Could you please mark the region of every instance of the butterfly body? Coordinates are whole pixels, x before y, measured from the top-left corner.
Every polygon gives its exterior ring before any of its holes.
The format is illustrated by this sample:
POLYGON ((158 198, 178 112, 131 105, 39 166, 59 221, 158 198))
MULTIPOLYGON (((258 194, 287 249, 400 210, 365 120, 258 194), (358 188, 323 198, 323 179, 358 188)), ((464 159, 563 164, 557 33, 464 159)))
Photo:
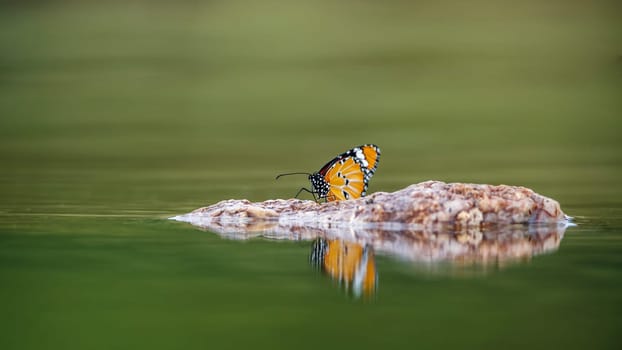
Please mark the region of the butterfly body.
POLYGON ((324 178, 324 176, 317 172, 309 175, 309 180, 311 183, 312 191, 317 194, 319 198, 326 198, 330 190, 330 186, 328 182, 324 178))
POLYGON ((327 163, 317 172, 308 175, 311 185, 311 191, 303 187, 296 196, 303 190, 311 193, 317 199, 324 199, 328 201, 343 200, 359 198, 365 196, 370 178, 372 177, 377 167, 380 154, 380 149, 376 145, 370 144, 355 147, 339 155, 327 163))

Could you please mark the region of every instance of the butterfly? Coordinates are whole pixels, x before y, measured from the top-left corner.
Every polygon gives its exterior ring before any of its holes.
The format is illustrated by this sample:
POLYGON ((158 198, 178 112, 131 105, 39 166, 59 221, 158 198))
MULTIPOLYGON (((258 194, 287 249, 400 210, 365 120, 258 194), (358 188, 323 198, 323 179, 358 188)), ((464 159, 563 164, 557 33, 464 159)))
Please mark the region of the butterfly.
POLYGON ((365 144, 351 149, 339 155, 327 163, 318 171, 314 173, 301 173, 301 172, 281 174, 276 177, 277 180, 281 176, 297 174, 307 174, 311 184, 311 190, 305 188, 301 188, 296 195, 295 198, 303 191, 311 193, 316 201, 321 198, 327 201, 354 199, 365 196, 369 181, 375 172, 379 161, 380 154, 380 150, 376 145, 370 144, 365 144))

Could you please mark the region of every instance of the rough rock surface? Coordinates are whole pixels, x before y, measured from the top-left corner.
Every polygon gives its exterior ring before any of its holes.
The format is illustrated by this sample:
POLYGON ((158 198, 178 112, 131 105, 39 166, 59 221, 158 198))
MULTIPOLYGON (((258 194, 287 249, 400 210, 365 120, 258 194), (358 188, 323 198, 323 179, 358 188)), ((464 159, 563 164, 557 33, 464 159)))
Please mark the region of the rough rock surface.
POLYGON ((275 222, 282 226, 291 226, 315 228, 348 227, 432 227, 440 225, 456 228, 479 227, 500 224, 528 224, 565 222, 567 218, 556 201, 538 194, 528 188, 502 185, 496 186, 491 185, 456 183, 446 183, 435 181, 429 181, 412 185, 392 193, 378 192, 359 199, 321 203, 308 200, 289 199, 285 200, 280 199, 254 203, 247 200, 225 200, 208 207, 198 209, 190 213, 172 218, 176 220, 206 225, 239 224, 241 230, 247 225, 275 222))

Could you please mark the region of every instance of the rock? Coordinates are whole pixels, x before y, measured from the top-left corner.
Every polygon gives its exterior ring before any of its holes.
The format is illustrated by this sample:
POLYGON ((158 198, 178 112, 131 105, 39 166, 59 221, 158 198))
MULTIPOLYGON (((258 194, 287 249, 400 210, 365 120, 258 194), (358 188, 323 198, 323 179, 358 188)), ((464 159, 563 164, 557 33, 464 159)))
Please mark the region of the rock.
POLYGON ((359 199, 319 203, 308 200, 291 199, 285 200, 280 199, 254 203, 247 200, 225 200, 208 207, 198 209, 190 213, 172 218, 176 220, 206 225, 210 224, 218 226, 224 224, 235 226, 242 230, 248 225, 254 225, 261 221, 275 222, 280 226, 303 227, 312 228, 385 226, 405 225, 405 227, 434 227, 440 225, 456 228, 481 227, 502 224, 536 224, 565 222, 567 218, 556 201, 538 194, 528 188, 502 185, 497 186, 481 184, 447 183, 436 181, 427 181, 390 193, 378 192, 359 199))

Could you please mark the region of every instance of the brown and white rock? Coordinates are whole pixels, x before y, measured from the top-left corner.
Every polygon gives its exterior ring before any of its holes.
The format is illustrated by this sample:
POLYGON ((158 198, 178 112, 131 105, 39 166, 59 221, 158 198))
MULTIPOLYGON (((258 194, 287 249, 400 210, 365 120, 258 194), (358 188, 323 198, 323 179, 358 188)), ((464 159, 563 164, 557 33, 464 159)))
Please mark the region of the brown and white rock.
POLYGON ((253 203, 247 200, 225 200, 210 206, 198 209, 190 213, 172 218, 181 221, 204 224, 226 223, 232 225, 240 224, 240 228, 260 222, 275 222, 282 226, 295 226, 312 228, 385 226, 430 227, 441 225, 454 228, 471 227, 481 227, 500 224, 519 224, 556 223, 568 220, 555 200, 542 196, 527 188, 515 186, 455 183, 446 183, 435 181, 427 181, 390 193, 378 192, 359 199, 319 203, 308 200, 290 199, 286 200, 280 199, 253 203))

